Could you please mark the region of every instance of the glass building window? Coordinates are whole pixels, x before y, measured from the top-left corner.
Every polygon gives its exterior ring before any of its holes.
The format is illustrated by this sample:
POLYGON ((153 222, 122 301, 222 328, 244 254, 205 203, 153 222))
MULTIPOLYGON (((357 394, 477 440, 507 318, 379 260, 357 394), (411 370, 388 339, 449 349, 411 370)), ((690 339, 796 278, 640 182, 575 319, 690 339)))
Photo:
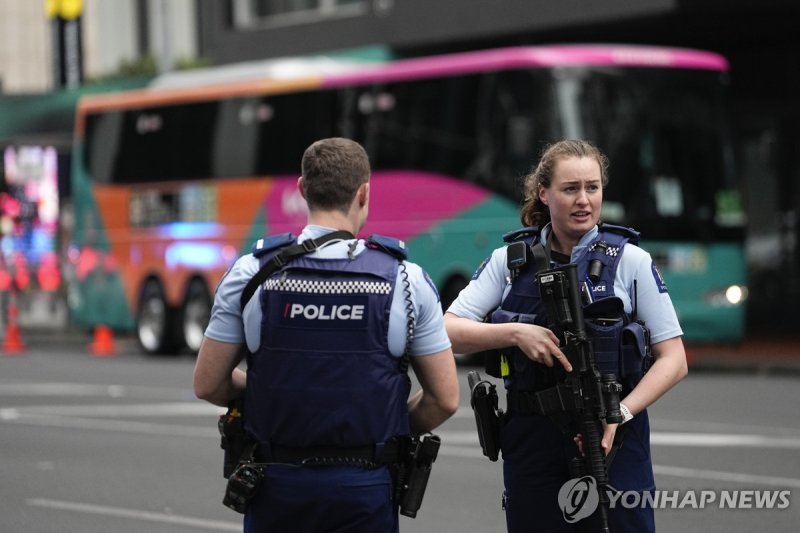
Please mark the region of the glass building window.
POLYGON ((366 13, 369 7, 368 0, 232 0, 234 26, 238 28, 250 28, 262 26, 312 22, 327 18, 357 16, 366 13))

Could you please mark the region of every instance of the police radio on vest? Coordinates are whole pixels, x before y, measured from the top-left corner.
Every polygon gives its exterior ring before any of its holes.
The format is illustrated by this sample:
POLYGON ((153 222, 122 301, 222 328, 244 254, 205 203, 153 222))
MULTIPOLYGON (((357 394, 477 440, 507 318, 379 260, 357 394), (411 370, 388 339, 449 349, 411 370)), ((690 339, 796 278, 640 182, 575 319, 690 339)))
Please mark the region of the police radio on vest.
POLYGON ((296 303, 286 305, 284 317, 293 318, 300 316, 308 320, 363 320, 365 305, 333 305, 329 307, 326 305, 318 305, 310 304, 306 305, 296 303))

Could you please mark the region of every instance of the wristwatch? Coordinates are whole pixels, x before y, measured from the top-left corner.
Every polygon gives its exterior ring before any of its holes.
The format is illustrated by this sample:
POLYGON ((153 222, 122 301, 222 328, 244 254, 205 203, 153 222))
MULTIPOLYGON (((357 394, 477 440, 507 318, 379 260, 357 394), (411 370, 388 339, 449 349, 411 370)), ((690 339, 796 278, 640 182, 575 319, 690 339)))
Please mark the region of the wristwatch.
POLYGON ((619 405, 620 407, 620 411, 623 415, 623 419, 620 423, 620 425, 624 424, 631 420, 633 416, 628 408, 624 404, 620 403, 619 405))

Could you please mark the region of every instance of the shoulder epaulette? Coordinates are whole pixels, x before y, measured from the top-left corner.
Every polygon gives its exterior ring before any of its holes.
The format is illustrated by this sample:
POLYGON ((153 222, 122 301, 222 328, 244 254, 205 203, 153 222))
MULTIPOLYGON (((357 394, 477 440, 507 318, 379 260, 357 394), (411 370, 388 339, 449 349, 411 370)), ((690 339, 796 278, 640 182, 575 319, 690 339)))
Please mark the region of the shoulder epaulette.
POLYGON ((259 257, 269 252, 296 242, 296 236, 288 232, 260 239, 252 246, 252 252, 254 256, 259 257))
POLYGON ((598 228, 600 232, 608 232, 617 234, 627 238, 630 243, 634 244, 638 244, 640 237, 640 233, 633 228, 609 224, 605 223, 601 223, 598 228))
POLYGON ((526 227, 514 230, 507 233, 503 235, 503 241, 508 243, 513 242, 517 240, 529 237, 539 235, 540 231, 539 226, 534 226, 532 227, 526 227))
POLYGON ((408 251, 404 241, 396 238, 373 234, 366 239, 366 243, 369 248, 382 250, 400 260, 405 260, 407 257, 408 251))

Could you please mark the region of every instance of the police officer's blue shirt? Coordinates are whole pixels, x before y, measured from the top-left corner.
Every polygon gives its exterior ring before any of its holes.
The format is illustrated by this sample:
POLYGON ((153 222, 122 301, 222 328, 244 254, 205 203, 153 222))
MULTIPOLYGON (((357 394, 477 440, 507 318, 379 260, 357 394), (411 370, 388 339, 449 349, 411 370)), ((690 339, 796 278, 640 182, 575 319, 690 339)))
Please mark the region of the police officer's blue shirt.
MULTIPOLYGON (((623 248, 614 283, 614 294, 622 299, 626 312, 630 314, 632 310, 634 279, 636 284, 638 318, 645 322, 651 333, 651 340, 653 344, 679 336, 683 334, 670 297, 649 253, 635 245, 628 243, 623 248)), ((457 316, 478 321, 482 321, 486 315, 498 307, 510 290, 510 272, 507 266, 507 246, 495 250, 474 276, 472 280, 447 310, 457 316)), ((597 238, 598 230, 596 226, 582 237, 571 253, 571 261, 575 261, 587 246, 597 238)), ((542 229, 542 242, 546 243, 550 235, 550 225, 542 229)))
MULTIPOLYGON (((260 287, 245 307, 243 315, 240 311, 240 297, 245 286, 261 267, 258 257, 248 254, 239 258, 220 283, 217 289, 209 323, 204 335, 214 340, 229 343, 246 343, 250 352, 255 352, 260 344, 262 311, 259 303, 260 287)), ((445 330, 438 294, 430 279, 417 264, 407 261, 403 261, 409 282, 415 321, 414 335, 410 350, 412 356, 430 355, 450 348, 451 344, 445 330)), ((407 314, 402 266, 398 271, 389 320, 389 349, 394 356, 400 357, 405 350, 406 340, 407 314)), ((353 254, 357 255, 367 249, 364 240, 332 240, 308 256, 331 259, 348 257, 348 253, 355 242, 353 254)), ((336 230, 315 225, 307 225, 298 238, 298 243, 308 239, 315 239, 336 230)))

